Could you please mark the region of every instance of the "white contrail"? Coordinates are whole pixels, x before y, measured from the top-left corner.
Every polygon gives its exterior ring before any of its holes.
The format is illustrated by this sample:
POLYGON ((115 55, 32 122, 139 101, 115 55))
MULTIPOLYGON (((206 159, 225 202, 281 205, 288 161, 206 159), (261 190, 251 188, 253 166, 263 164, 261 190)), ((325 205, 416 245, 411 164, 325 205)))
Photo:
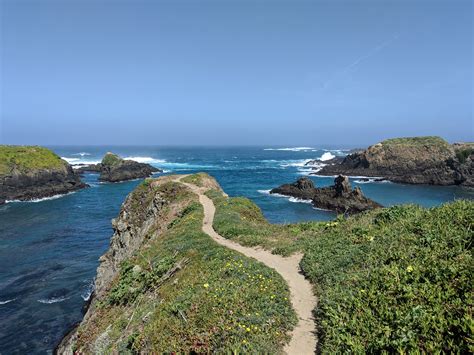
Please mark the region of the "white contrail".
POLYGON ((386 47, 394 41, 400 36, 396 35, 393 35, 392 38, 388 39, 372 49, 364 55, 358 58, 353 62, 339 71, 335 73, 332 77, 323 84, 322 89, 324 90, 330 84, 338 77, 348 72, 352 69, 357 66, 362 62, 366 60, 374 55, 381 50, 386 47))

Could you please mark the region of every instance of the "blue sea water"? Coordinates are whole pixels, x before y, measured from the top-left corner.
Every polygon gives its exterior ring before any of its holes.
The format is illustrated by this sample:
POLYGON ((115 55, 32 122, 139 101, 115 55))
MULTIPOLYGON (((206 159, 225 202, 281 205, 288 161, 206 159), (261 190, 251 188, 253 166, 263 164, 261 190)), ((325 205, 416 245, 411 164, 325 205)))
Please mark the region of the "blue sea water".
MULTIPOLYGON (((50 352, 61 338, 82 316, 82 307, 92 291, 92 284, 99 258, 107 249, 112 232, 110 220, 116 216, 124 199, 141 181, 133 181, 113 184, 99 183, 97 174, 85 174, 84 179, 91 187, 65 196, 33 202, 11 202, 0 207, 0 354, 25 353, 35 353, 42 354, 50 352)), ((73 164, 98 162, 107 151, 112 151, 122 156, 149 163, 163 169, 165 174, 205 171, 214 176, 230 196, 245 196, 253 200, 272 223, 284 223, 309 220, 328 220, 334 218, 333 213, 312 208, 311 204, 282 197, 268 195, 268 190, 283 183, 292 182, 310 171, 304 164, 307 160, 345 154, 340 150, 325 150, 311 147, 289 148, 239 147, 218 148, 136 147, 75 147, 51 147, 55 152, 73 164)), ((360 186, 366 195, 386 206, 404 203, 415 203, 425 206, 432 206, 459 198, 474 198, 473 190, 454 187, 420 186, 374 182, 364 183, 358 178, 351 178, 353 184, 360 186)), ((331 185, 333 178, 311 176, 317 186, 331 185)))

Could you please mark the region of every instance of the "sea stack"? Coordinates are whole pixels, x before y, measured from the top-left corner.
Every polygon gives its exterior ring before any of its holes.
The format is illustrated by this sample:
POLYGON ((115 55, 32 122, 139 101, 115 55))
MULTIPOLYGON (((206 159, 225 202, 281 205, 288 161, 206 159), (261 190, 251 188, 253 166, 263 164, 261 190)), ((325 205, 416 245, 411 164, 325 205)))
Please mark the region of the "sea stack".
POLYGON ((294 183, 290 184, 285 184, 270 191, 271 194, 278 194, 302 199, 311 200, 314 207, 334 211, 338 213, 353 214, 367 210, 382 207, 380 204, 364 196, 359 187, 352 189, 349 180, 347 176, 340 175, 334 179, 334 186, 319 188, 315 187, 313 181, 307 177, 303 177, 299 179, 294 183))
POLYGON ((99 180, 106 182, 118 182, 149 177, 156 172, 162 172, 162 170, 145 163, 140 163, 132 160, 124 159, 113 153, 107 152, 100 164, 95 164, 82 167, 77 170, 80 172, 86 172, 91 171, 100 173, 99 180))
POLYGON ((6 146, 0 146, 0 205, 9 200, 17 200, 24 201, 41 198, 50 197, 55 195, 64 194, 84 188, 88 186, 80 180, 80 176, 76 174, 70 165, 50 150, 46 148, 38 146, 6 146))

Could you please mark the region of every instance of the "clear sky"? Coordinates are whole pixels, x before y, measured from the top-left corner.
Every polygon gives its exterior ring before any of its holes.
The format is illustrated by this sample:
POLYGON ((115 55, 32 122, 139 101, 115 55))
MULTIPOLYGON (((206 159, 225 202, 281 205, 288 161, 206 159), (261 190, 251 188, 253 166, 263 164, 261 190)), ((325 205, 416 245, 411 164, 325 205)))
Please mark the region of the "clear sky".
POLYGON ((389 137, 421 135, 441 135, 450 141, 474 140, 473 104, 473 8, 471 0, 418 0, 232 1, 54 0, 1 0, 1 63, 0 142, 11 144, 88 144, 225 145, 357 145, 373 143, 389 137))

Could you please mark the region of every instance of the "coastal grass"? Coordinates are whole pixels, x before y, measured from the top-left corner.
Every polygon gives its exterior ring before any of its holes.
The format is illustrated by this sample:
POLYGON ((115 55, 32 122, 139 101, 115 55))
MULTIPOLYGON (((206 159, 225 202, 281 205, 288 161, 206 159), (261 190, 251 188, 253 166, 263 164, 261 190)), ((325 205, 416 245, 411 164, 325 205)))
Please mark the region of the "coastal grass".
POLYGON ((296 323, 296 316, 291 306, 288 287, 280 275, 263 264, 217 244, 206 234, 202 232, 203 209, 194 193, 182 191, 183 184, 168 182, 157 186, 153 180, 147 179, 134 193, 137 208, 145 205, 150 197, 147 193, 168 191, 171 202, 172 190, 179 191, 180 203, 183 207, 177 218, 168 225, 166 231, 142 247, 136 255, 122 263, 119 273, 105 297, 98 300, 94 318, 79 328, 75 350, 79 352, 116 353, 208 353, 218 351, 224 353, 281 353, 284 345, 289 339, 288 333, 296 323))
POLYGON ((437 146, 449 149, 449 143, 442 138, 437 136, 423 136, 419 137, 414 137, 394 138, 385 140, 380 143, 384 146, 410 146, 414 147, 431 146, 437 146))
POLYGON ((65 167, 67 163, 49 149, 37 146, 24 146, 2 145, 0 147, 0 175, 8 174, 14 171, 22 172, 22 173, 40 169, 60 169, 65 167))
POLYGON ((368 353, 447 352, 461 353, 474 352, 473 332, 474 326, 472 311, 474 304, 472 281, 474 262, 472 254, 474 219, 474 202, 461 200, 428 209, 413 205, 399 206, 366 212, 347 219, 341 216, 331 222, 309 222, 287 225, 272 225, 266 221, 258 208, 250 200, 242 198, 226 198, 218 191, 207 191, 217 207, 213 226, 218 233, 225 237, 246 245, 259 245, 284 255, 297 251, 304 253, 301 266, 305 274, 313 284, 320 303, 315 311, 319 335, 319 350, 323 353, 338 353, 343 352, 368 353))

